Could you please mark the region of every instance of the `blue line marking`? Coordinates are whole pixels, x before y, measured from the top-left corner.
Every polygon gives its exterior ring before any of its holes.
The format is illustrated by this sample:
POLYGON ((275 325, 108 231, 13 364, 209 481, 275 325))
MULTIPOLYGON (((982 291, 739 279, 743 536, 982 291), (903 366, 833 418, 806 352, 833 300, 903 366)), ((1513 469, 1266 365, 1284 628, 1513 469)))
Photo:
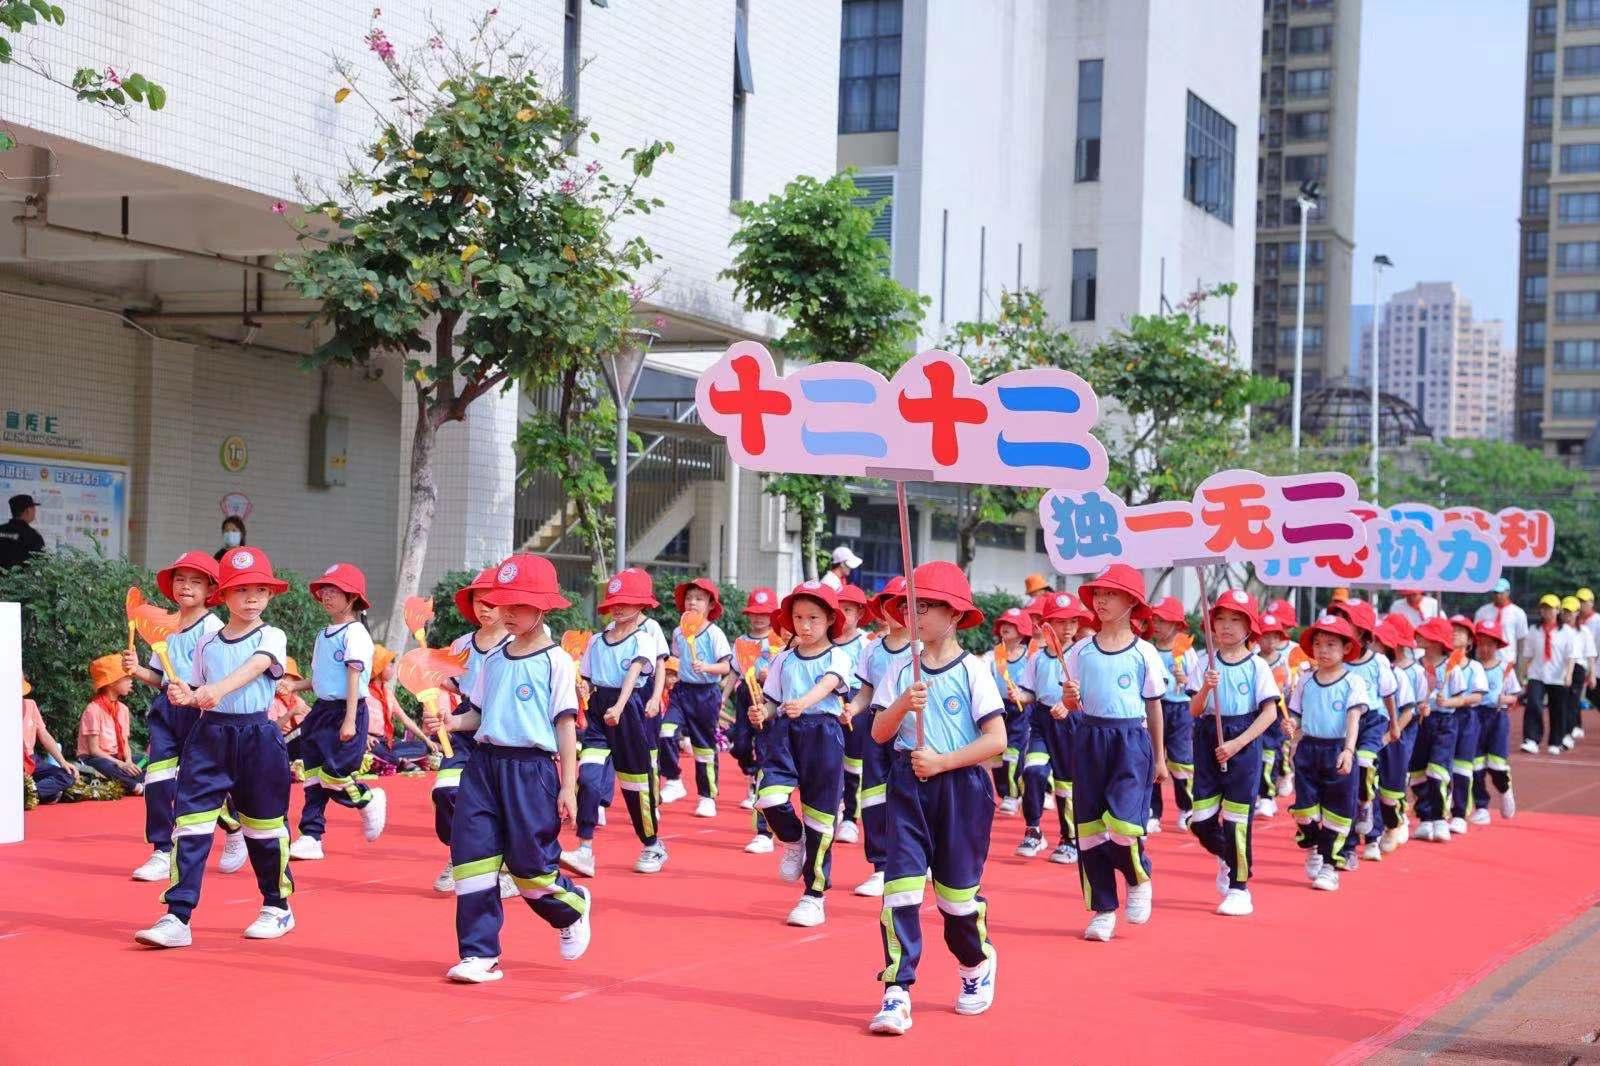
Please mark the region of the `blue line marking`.
POLYGON ((872 433, 848 431, 831 432, 813 431, 802 424, 801 431, 801 440, 804 451, 813 456, 845 455, 882 459, 888 452, 886 440, 881 436, 872 433))
POLYGON ((997 387, 998 398, 1002 407, 1013 412, 1044 412, 1064 414, 1078 413, 1081 405, 1080 396, 1070 388, 1047 386, 997 387))
POLYGON ((1090 452, 1080 444, 1062 442, 1008 442, 1002 433, 997 439, 997 453, 1001 462, 1010 467, 1053 467, 1075 470, 1087 470, 1091 464, 1090 452))
POLYGON ((877 399, 877 389, 869 382, 856 379, 809 379, 799 382, 805 399, 815 403, 871 404, 877 399))

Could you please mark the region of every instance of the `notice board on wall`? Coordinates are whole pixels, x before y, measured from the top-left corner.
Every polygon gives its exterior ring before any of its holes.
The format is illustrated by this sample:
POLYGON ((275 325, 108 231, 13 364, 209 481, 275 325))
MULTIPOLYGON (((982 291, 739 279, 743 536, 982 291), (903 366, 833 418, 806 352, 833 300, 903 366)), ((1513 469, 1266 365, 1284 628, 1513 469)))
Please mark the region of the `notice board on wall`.
POLYGON ((40 508, 34 525, 52 551, 68 545, 93 553, 96 543, 108 558, 126 557, 127 547, 129 470, 126 465, 0 452, 0 501, 22 493, 37 499, 40 508))

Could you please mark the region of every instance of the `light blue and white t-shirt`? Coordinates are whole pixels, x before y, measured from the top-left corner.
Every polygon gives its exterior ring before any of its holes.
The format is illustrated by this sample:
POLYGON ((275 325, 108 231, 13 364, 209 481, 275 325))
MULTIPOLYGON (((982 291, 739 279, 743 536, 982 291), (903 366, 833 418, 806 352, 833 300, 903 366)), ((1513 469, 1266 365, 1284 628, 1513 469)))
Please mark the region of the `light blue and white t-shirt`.
MULTIPOLYGON (((1268 663, 1258 655, 1246 654, 1237 662, 1229 662, 1219 650, 1216 660, 1220 683, 1209 697, 1221 711, 1223 717, 1254 716, 1269 703, 1283 699, 1281 691, 1268 663)), ((1197 659, 1197 670, 1188 676, 1187 694, 1192 698, 1204 684, 1204 673, 1212 667, 1210 653, 1202 653, 1197 659)), ((1208 714, 1212 705, 1208 703, 1208 714)))
MULTIPOLYGON (((936 669, 921 663, 921 679, 927 686, 927 702, 923 719, 924 745, 937 753, 948 754, 968 745, 978 738, 981 725, 985 720, 1003 712, 1003 702, 992 670, 978 658, 964 652, 952 662, 936 669)), ((909 711, 902 719, 893 741, 895 750, 908 751, 916 748, 917 715, 909 711)), ((888 687, 894 689, 887 702, 892 702, 914 682, 910 661, 900 666, 888 687)))
POLYGON ((819 715, 841 716, 843 709, 843 694, 850 692, 850 680, 854 675, 854 667, 845 651, 838 646, 830 644, 821 651, 809 657, 801 654, 797 648, 786 649, 778 654, 769 669, 764 694, 769 704, 781 714, 781 706, 785 701, 801 699, 825 677, 833 677, 834 683, 827 695, 804 711, 802 716, 819 715))
POLYGON ((1026 692, 1032 689, 1034 659, 1023 645, 1015 656, 1008 656, 1005 646, 1001 643, 986 654, 985 659, 990 668, 994 682, 1004 701, 1010 701, 1010 688, 1007 682, 1026 692))
MULTIPOLYGON (((167 653, 177 679, 185 679, 191 676, 191 669, 195 653, 203 639, 216 633, 224 627, 223 621, 211 612, 206 612, 202 617, 184 629, 169 635, 166 639, 167 653)), ((164 669, 160 657, 152 649, 146 665, 164 680, 164 669)))
POLYGON ((1168 676, 1157 649, 1147 641, 1137 637, 1122 650, 1108 652, 1101 648, 1095 636, 1075 644, 1065 657, 1064 668, 1066 677, 1078 683, 1083 713, 1094 717, 1127 719, 1146 717, 1146 700, 1159 700, 1168 689, 1168 676))
POLYGON ((1363 658, 1355 662, 1347 664, 1347 668, 1361 676, 1369 693, 1376 695, 1368 707, 1370 711, 1383 713, 1388 718, 1387 706, 1383 701, 1396 695, 1397 685, 1393 668, 1388 659, 1368 649, 1363 658))
POLYGON ((1167 688, 1162 697, 1164 702, 1177 703, 1189 703, 1191 693, 1198 687, 1197 676, 1199 672, 1198 657, 1191 646, 1175 661, 1171 650, 1158 650, 1163 667, 1166 671, 1169 681, 1167 688), (1184 678, 1184 686, 1180 686, 1177 675, 1180 667, 1184 678))
POLYGON ((1417 702, 1417 697, 1413 687, 1413 676, 1409 668, 1401 667, 1395 667, 1393 671, 1397 685, 1395 696, 1395 705, 1397 714, 1402 713, 1417 702))
POLYGON ((856 677, 857 681, 872 688, 871 707, 884 708, 893 702, 894 696, 887 696, 888 680, 895 676, 899 667, 908 663, 911 655, 911 640, 906 636, 905 643, 896 648, 888 647, 889 638, 885 637, 872 643, 864 650, 857 666, 856 677))
POLYGON ((345 700, 351 683, 350 666, 360 667, 355 690, 364 698, 371 680, 371 670, 375 649, 370 633, 359 620, 328 626, 319 631, 314 648, 311 680, 317 700, 345 700))
POLYGON ((1034 696, 1037 705, 1049 709, 1062 702, 1065 677, 1062 661, 1052 654, 1048 648, 1042 648, 1034 654, 1032 666, 1026 684, 1018 683, 1034 696))
POLYGON ((1435 667, 1436 686, 1433 713, 1453 713, 1457 710, 1469 708, 1446 707, 1439 704, 1439 697, 1455 698, 1473 693, 1482 693, 1488 689, 1488 681, 1482 665, 1475 660, 1469 659, 1454 669, 1449 668, 1449 660, 1445 659, 1435 667))
MULTIPOLYGON (((495 649, 504 645, 511 639, 508 635, 504 635, 488 649, 482 649, 477 645, 477 632, 468 632, 455 639, 450 646, 451 651, 459 655, 464 649, 468 655, 465 672, 456 679, 457 690, 470 702, 471 698, 470 694, 477 689, 484 661, 495 649)), ((458 708, 458 713, 462 712, 465 708, 458 708)))
POLYGON ((1364 710, 1370 707, 1373 699, 1364 679, 1347 667, 1336 680, 1326 683, 1319 681, 1314 670, 1295 689, 1290 701, 1290 711, 1300 717, 1302 730, 1306 736, 1323 739, 1343 740, 1347 738, 1347 713, 1352 708, 1364 710))
POLYGON ((473 699, 482 714, 475 741, 507 747, 537 748, 554 754, 558 749, 554 727, 561 717, 577 715, 576 674, 570 658, 554 643, 538 651, 519 656, 511 654, 508 643, 499 646, 485 658, 473 699))
POLYGON ((696 659, 707 665, 732 661, 733 656, 729 640, 717 624, 708 622, 692 642, 687 639, 680 626, 674 629, 671 638, 672 653, 679 660, 679 682, 695 685, 720 683, 721 677, 702 674, 692 668, 692 662, 696 659))
POLYGON ((636 689, 645 687, 658 664, 669 652, 662 638, 659 626, 652 619, 645 619, 624 637, 613 639, 611 635, 618 624, 613 622, 590 641, 582 657, 579 671, 595 688, 620 689, 632 664, 637 661, 642 665, 635 684, 636 689))
POLYGON ((856 634, 849 639, 836 642, 835 646, 844 652, 851 667, 850 673, 846 680, 852 695, 860 688, 857 678, 862 658, 872 643, 868 641, 864 632, 858 630, 856 634))
POLYGON ((228 639, 220 629, 202 638, 195 650, 188 680, 191 687, 219 683, 259 654, 271 663, 266 670, 243 686, 221 698, 208 713, 235 714, 265 713, 273 704, 276 682, 284 675, 284 663, 287 658, 285 634, 279 629, 260 623, 255 629, 240 637, 228 639))

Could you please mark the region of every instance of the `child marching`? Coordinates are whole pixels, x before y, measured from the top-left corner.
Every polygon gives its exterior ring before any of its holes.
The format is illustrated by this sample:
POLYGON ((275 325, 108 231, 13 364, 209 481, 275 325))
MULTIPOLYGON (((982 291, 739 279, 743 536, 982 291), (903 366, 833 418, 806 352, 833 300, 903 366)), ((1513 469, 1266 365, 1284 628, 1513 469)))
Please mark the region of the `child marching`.
POLYGON ((1356 754, 1363 715, 1374 700, 1361 676, 1348 665, 1363 655, 1360 638, 1347 618, 1325 612, 1301 632, 1300 644, 1313 660, 1313 669, 1293 691, 1290 710, 1299 725, 1294 757, 1296 789, 1293 816, 1298 826, 1297 844, 1308 851, 1305 868, 1314 888, 1334 892, 1340 888, 1339 871, 1347 864, 1345 844, 1353 827, 1357 797, 1356 754))
POLYGON ((910 661, 912 637, 903 620, 903 609, 891 610, 891 605, 904 599, 906 588, 904 576, 895 575, 872 601, 873 613, 889 627, 884 637, 866 646, 856 670, 860 687, 846 712, 851 735, 863 733, 861 786, 858 815, 865 835, 863 853, 873 870, 872 875, 853 890, 856 895, 879 898, 883 893, 887 855, 887 834, 886 809, 891 744, 872 738, 872 717, 896 697, 891 688, 900 668, 910 661))
POLYGON ((1059 829, 1058 842, 1049 860, 1060 865, 1078 862, 1077 827, 1074 821, 1073 737, 1079 723, 1063 701, 1066 679, 1064 658, 1083 633, 1091 632, 1095 615, 1074 595, 1062 592, 1046 593, 1040 609, 1041 621, 1036 628, 1042 647, 1033 655, 1033 669, 1026 689, 1033 700, 1028 756, 1024 759, 1024 837, 1014 854, 1029 859, 1044 849, 1041 821, 1046 802, 1046 788, 1052 788, 1059 829))
MULTIPOLYGON (((862 657, 870 643, 860 625, 872 620, 871 604, 862 587, 847 584, 838 593, 839 609, 844 621, 836 643, 852 666, 847 704, 855 707, 860 690, 858 675, 862 657)), ((863 762, 869 738, 867 733, 858 734, 847 730, 845 742, 843 801, 836 838, 836 843, 853 844, 860 841, 860 833, 857 820, 859 814, 863 762)))
POLYGON ((742 809, 754 811, 752 818, 754 834, 744 849, 747 853, 764 854, 773 851, 772 834, 764 816, 756 809, 757 787, 760 759, 756 728, 750 721, 750 709, 762 701, 761 693, 772 658, 776 655, 772 618, 778 607, 778 599, 772 588, 760 587, 749 592, 744 609, 749 631, 736 642, 736 653, 743 654, 749 659, 748 673, 735 672, 729 676, 733 717, 728 729, 730 753, 748 780, 747 795, 740 805, 742 809), (738 653, 741 647, 749 650, 738 653))
POLYGON ((1395 700, 1396 718, 1378 760, 1378 785, 1383 831, 1378 841, 1367 844, 1362 858, 1378 861, 1409 839, 1406 791, 1410 763, 1419 729, 1418 712, 1420 699, 1418 685, 1423 672, 1412 659, 1414 631, 1405 614, 1392 613, 1375 629, 1373 640, 1380 653, 1390 660, 1397 684, 1395 700))
POLYGON ((1373 699, 1364 713, 1357 745, 1358 784, 1357 819, 1354 832, 1344 842, 1346 861, 1342 869, 1354 870, 1358 864, 1357 847, 1361 842, 1376 843, 1380 835, 1381 816, 1378 810, 1378 757, 1387 740, 1395 715, 1394 700, 1398 685, 1389 661, 1371 647, 1378 622, 1371 604, 1335 598, 1328 612, 1345 616, 1356 633, 1362 654, 1350 661, 1350 668, 1361 677, 1373 699))
POLYGON ((1285 733, 1285 726, 1288 721, 1287 706, 1291 688, 1300 681, 1311 665, 1291 635, 1296 623, 1293 607, 1287 600, 1272 601, 1260 617, 1262 634, 1259 642, 1260 654, 1272 669, 1284 698, 1281 716, 1262 736, 1262 778, 1257 803, 1257 815, 1274 818, 1278 812, 1277 799, 1292 794, 1292 763, 1289 740, 1285 733))
POLYGON ((478 720, 473 754, 465 769, 456 799, 451 848, 456 898, 456 927, 460 961, 446 973, 453 982, 480 983, 500 980, 500 932, 504 918, 498 881, 503 864, 531 910, 558 932, 560 956, 569 962, 582 956, 590 941, 591 893, 570 881, 558 868, 560 823, 576 816, 577 761, 575 672, 571 660, 549 637, 543 621, 548 612, 571 605, 560 593, 554 567, 540 556, 513 555, 498 568, 494 586, 482 596, 500 611, 509 640, 487 655, 471 694, 478 720))
POLYGON ((679 663, 679 678, 670 704, 688 734, 695 763, 697 804, 694 814, 699 817, 715 817, 718 790, 717 731, 723 697, 722 679, 732 672, 732 651, 724 631, 715 623, 724 614, 717 585, 703 577, 676 586, 674 596, 680 615, 698 615, 699 622, 693 635, 686 631, 683 621, 672 633, 671 648, 679 663))
POLYGON ((993 768, 996 790, 1001 796, 1000 810, 1002 814, 1017 814, 1021 800, 1021 761, 1029 746, 1031 711, 1028 690, 1032 684, 1031 672, 1032 660, 1026 646, 1033 633, 1033 623, 1024 610, 1012 607, 995 618, 992 628, 998 642, 986 656, 1004 702, 1004 717, 1007 742, 999 766, 993 768))
POLYGON ((1476 658, 1485 673, 1485 691, 1483 700, 1475 710, 1479 731, 1478 753, 1473 771, 1473 793, 1476 806, 1469 818, 1470 824, 1485 825, 1490 823, 1488 786, 1492 782, 1500 798, 1501 817, 1509 819, 1515 816, 1516 806, 1512 786, 1509 758, 1510 748, 1510 723, 1508 710, 1521 690, 1514 661, 1502 661, 1508 643, 1497 623, 1480 621, 1475 628, 1476 658))
MULTIPOLYGON (((1168 596, 1151 608, 1151 638, 1169 678, 1168 687, 1162 698, 1163 733, 1166 762, 1171 778, 1179 830, 1190 828, 1193 806, 1193 782, 1195 774, 1194 728, 1189 695, 1198 681, 1200 670, 1182 603, 1176 597, 1168 596)), ((1152 790, 1147 833, 1160 833, 1164 807, 1161 789, 1158 783, 1152 790)))
POLYGON ((920 681, 908 662, 888 684, 897 694, 873 722, 873 739, 893 743, 886 802, 888 855, 881 921, 885 966, 880 976, 885 988, 880 1008, 869 1024, 872 1032, 904 1035, 912 1026, 910 993, 922 954, 921 906, 927 870, 931 871, 937 906, 943 917, 945 942, 957 960, 960 985, 954 1009, 962 1015, 982 1014, 994 1003, 997 957, 988 935, 987 904, 980 890, 994 812, 993 790, 985 763, 1002 752, 1006 742, 1001 695, 990 669, 960 647, 955 631, 983 624, 983 614, 974 607, 967 579, 953 563, 929 561, 913 571, 918 615, 906 619, 904 598, 885 605, 913 627, 922 648, 920 681))
POLYGON ((1472 656, 1476 633, 1473 621, 1459 614, 1449 618, 1452 639, 1451 664, 1458 664, 1463 677, 1464 692, 1446 693, 1456 698, 1458 730, 1451 765, 1450 832, 1457 835, 1466 834, 1468 827, 1466 819, 1474 804, 1473 788, 1479 748, 1480 718, 1476 709, 1486 701, 1489 687, 1484 665, 1472 656))
POLYGON ((1415 630, 1422 652, 1428 695, 1416 747, 1411 760, 1411 780, 1419 823, 1415 834, 1418 839, 1441 843, 1449 842, 1452 830, 1449 818, 1451 810, 1452 766, 1458 744, 1462 708, 1477 707, 1487 682, 1480 677, 1478 690, 1472 690, 1469 664, 1453 654, 1454 642, 1453 626, 1444 618, 1434 617, 1415 630))

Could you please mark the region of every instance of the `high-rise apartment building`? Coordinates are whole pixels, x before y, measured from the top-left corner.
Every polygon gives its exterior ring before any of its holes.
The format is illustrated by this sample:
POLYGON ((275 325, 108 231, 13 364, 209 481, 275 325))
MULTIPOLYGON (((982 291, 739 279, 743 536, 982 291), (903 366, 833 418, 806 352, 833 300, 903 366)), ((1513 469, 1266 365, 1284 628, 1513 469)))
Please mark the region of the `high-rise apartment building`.
POLYGON ((1256 223, 1254 366, 1257 373, 1288 380, 1292 377, 1296 342, 1300 209, 1296 202, 1303 182, 1317 182, 1321 195, 1308 217, 1304 322, 1303 384, 1308 389, 1347 377, 1349 366, 1358 76, 1361 0, 1263 0, 1265 20, 1261 33, 1260 117, 1256 223))
MULTIPOLYGON (((1437 438, 1510 439, 1515 359, 1503 350, 1504 322, 1473 320, 1471 304, 1451 282, 1429 282, 1396 294, 1385 303, 1378 325, 1380 389, 1404 399, 1416 407, 1437 438)), ((1371 366, 1372 333, 1367 331, 1361 339, 1361 366, 1371 366)))
POLYGON ((1600 467, 1600 449, 1590 446, 1600 415, 1600 0, 1534 0, 1530 3, 1523 170, 1517 348, 1516 439, 1573 462, 1600 467))

